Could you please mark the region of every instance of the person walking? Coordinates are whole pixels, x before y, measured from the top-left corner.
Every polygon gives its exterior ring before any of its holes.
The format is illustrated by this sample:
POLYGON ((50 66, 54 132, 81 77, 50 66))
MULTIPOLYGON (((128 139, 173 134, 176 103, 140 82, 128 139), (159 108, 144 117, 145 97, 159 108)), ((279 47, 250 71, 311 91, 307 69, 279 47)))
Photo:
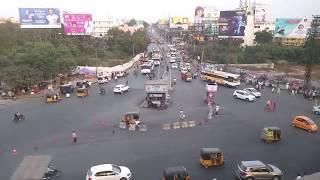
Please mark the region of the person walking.
POLYGON ((73 142, 74 144, 77 143, 77 135, 75 131, 76 130, 73 130, 72 135, 73 142))
POLYGON ((128 79, 126 79, 126 86, 128 86, 128 79))
POLYGON ((217 117, 219 114, 220 107, 219 104, 216 104, 215 113, 217 117))

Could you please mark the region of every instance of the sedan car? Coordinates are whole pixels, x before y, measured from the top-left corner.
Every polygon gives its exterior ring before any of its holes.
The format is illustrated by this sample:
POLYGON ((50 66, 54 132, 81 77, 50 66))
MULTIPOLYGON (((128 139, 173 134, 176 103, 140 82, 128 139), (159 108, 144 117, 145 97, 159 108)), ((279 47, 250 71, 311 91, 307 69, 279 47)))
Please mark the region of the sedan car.
POLYGON ((313 106, 312 110, 314 114, 319 115, 320 115, 320 106, 313 106))
POLYGON ((241 161, 236 170, 236 175, 239 179, 244 180, 261 180, 259 179, 268 180, 279 180, 282 178, 283 174, 281 170, 275 166, 270 164, 264 164, 263 162, 256 160, 254 161, 241 161))
POLYGON ((177 69, 178 67, 177 63, 172 63, 171 67, 173 68, 171 69, 177 69))
POLYGON ((244 100, 253 102, 255 100, 255 96, 248 93, 248 92, 241 90, 235 90, 233 94, 233 97, 236 98, 244 100))
POLYGON ((247 88, 243 90, 254 96, 257 98, 261 97, 261 93, 254 88, 247 88))
POLYGON ((115 92, 113 93, 121 93, 122 94, 124 92, 128 92, 130 89, 130 87, 122 84, 119 84, 115 86, 113 91, 115 92))
POLYGON ((133 178, 130 169, 124 166, 119 166, 112 164, 101 164, 103 165, 99 165, 91 167, 88 171, 86 176, 86 180, 132 180, 133 178))

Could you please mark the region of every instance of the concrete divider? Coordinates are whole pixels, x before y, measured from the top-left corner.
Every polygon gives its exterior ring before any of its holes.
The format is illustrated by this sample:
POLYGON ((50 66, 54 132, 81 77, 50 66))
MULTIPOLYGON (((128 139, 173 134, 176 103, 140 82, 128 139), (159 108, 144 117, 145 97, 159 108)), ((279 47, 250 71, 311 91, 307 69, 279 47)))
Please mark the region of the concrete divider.
POLYGON ((165 123, 167 124, 163 124, 162 129, 165 130, 170 130, 171 128, 171 124, 169 123, 165 123))
POLYGON ((119 128, 124 129, 126 129, 126 123, 124 122, 120 122, 119 127, 119 128))
POLYGON ((180 129, 181 127, 181 122, 174 122, 173 125, 173 129, 180 129))

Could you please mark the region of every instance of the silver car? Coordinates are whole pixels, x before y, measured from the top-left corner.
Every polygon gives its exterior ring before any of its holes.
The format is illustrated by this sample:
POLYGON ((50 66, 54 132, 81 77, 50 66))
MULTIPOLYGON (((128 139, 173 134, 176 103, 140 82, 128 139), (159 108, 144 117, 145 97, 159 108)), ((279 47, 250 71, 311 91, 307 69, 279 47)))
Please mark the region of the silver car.
POLYGON ((269 164, 264 164, 263 162, 256 160, 254 161, 241 161, 241 162, 238 166, 236 172, 235 172, 237 177, 242 180, 281 180, 283 175, 282 171, 280 169, 273 165, 269 164))

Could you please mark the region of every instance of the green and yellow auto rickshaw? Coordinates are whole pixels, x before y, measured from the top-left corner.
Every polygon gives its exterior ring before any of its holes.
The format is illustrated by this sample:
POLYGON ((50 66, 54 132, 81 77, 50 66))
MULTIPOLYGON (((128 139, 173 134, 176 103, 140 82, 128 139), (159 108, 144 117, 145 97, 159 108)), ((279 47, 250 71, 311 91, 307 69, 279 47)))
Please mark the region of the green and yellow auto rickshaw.
POLYGON ((266 127, 262 129, 261 139, 265 142, 273 142, 280 141, 281 139, 281 129, 278 127, 266 127))

